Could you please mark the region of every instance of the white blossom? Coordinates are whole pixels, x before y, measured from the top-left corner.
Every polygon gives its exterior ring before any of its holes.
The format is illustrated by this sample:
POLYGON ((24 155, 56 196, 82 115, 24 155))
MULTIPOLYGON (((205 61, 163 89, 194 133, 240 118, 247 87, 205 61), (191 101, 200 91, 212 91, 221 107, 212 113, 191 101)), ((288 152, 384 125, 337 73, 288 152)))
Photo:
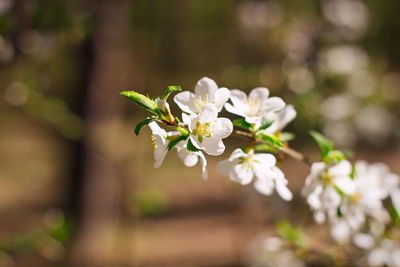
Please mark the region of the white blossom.
POLYGON ((287 187, 287 181, 282 171, 275 166, 276 160, 272 154, 262 153, 255 154, 253 150, 246 153, 240 149, 235 149, 228 160, 221 161, 217 166, 217 171, 222 174, 229 175, 230 179, 243 185, 246 185, 250 183, 255 179, 254 186, 257 191, 265 195, 271 195, 274 189, 275 188, 281 197, 286 200, 291 200, 292 194, 287 187))
POLYGON ((154 168, 159 168, 161 165, 167 153, 167 150, 168 142, 167 138, 169 134, 163 129, 159 127, 159 126, 156 122, 152 122, 148 124, 152 132, 151 138, 152 140, 153 152, 155 160, 154 168))
POLYGON ((203 153, 199 151, 195 152, 187 150, 187 141, 177 143, 176 147, 178 155, 179 158, 183 161, 184 165, 188 167, 192 167, 196 165, 198 163, 199 159, 202 167, 202 176, 204 180, 207 180, 208 176, 206 166, 207 168, 207 161, 203 153))
POLYGON ((285 103, 281 98, 277 97, 269 97, 269 90, 266 88, 261 87, 257 88, 254 88, 250 93, 248 97, 243 91, 234 89, 230 91, 230 99, 233 104, 227 103, 224 108, 229 112, 240 116, 245 118, 246 122, 254 124, 257 129, 261 124, 263 117, 268 115, 268 113, 277 111, 283 109, 285 105, 285 103))
POLYGON ((388 239, 385 239, 381 241, 379 245, 374 248, 369 252, 368 259, 368 264, 371 266, 381 266, 396 267, 400 267, 400 247, 398 243, 396 241, 388 239))
POLYGON ((218 88, 217 84, 211 78, 204 77, 198 81, 195 87, 195 93, 188 91, 181 92, 175 95, 174 100, 181 110, 188 113, 192 113, 196 114, 202 111, 206 104, 215 104, 219 113, 227 101, 228 101, 230 94, 229 90, 226 88, 218 88))
POLYGON ((225 151, 225 146, 222 140, 227 137, 232 133, 233 129, 232 123, 229 119, 225 118, 218 118, 218 108, 213 104, 206 104, 200 112, 199 114, 187 115, 183 114, 183 120, 188 126, 190 133, 190 140, 196 148, 203 150, 208 154, 216 156, 221 154, 225 151))
POLYGON ((293 106, 292 105, 288 105, 279 111, 268 113, 264 118, 272 122, 271 126, 265 129, 259 132, 263 132, 267 134, 273 134, 283 129, 288 124, 296 117, 297 113, 293 106))
POLYGON ((338 190, 339 190, 345 194, 350 195, 354 193, 356 188, 354 182, 350 177, 352 170, 351 162, 344 160, 331 167, 322 162, 312 163, 310 175, 306 178, 305 185, 302 191, 303 195, 307 197, 307 201, 314 213, 314 219, 319 223, 324 223, 327 214, 330 217, 336 217, 337 210, 341 203, 341 196, 338 190))

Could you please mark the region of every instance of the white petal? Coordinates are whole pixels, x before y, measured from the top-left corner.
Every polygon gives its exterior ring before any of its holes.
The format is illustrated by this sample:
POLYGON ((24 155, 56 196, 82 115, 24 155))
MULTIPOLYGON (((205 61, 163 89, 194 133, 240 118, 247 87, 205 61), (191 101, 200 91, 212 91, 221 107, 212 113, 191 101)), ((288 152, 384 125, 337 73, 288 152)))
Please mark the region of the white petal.
POLYGON ((349 226, 343 221, 339 221, 341 222, 336 223, 331 226, 331 234, 334 239, 339 243, 344 244, 349 242, 351 236, 351 232, 349 226))
POLYGON ((277 120, 277 130, 281 130, 290 122, 296 117, 297 113, 293 106, 291 105, 287 105, 283 110, 279 112, 277 120))
POLYGON ((258 87, 253 89, 252 89, 249 95, 249 101, 254 101, 258 100, 259 101, 263 101, 267 99, 269 95, 269 91, 267 88, 263 87, 258 87))
POLYGON ((183 161, 184 165, 188 167, 192 167, 196 165, 198 161, 198 157, 195 153, 190 151, 185 148, 183 149, 178 150, 178 154, 179 158, 183 161))
POLYGON ((279 179, 277 180, 275 180, 275 186, 278 193, 282 198, 283 199, 287 201, 290 201, 292 198, 293 197, 291 192, 283 181, 284 180, 279 179))
POLYGON ((263 178, 259 178, 255 181, 254 186, 254 188, 260 193, 264 195, 268 196, 272 194, 274 188, 274 184, 272 179, 263 178))
POLYGON ((231 121, 229 119, 225 118, 218 118, 216 121, 213 135, 215 135, 219 137, 220 138, 225 138, 232 134, 233 129, 233 125, 231 121))
POLYGON ((221 155, 225 150, 225 146, 221 139, 217 138, 209 137, 205 137, 204 136, 203 141, 201 144, 202 148, 207 154, 215 156, 221 155))
POLYGON ((352 171, 352 167, 350 162, 346 160, 343 160, 339 162, 339 163, 332 167, 328 169, 329 174, 335 177, 338 176, 348 176, 350 175, 352 171))
POLYGON ((217 91, 218 87, 214 80, 211 79, 207 77, 204 77, 198 81, 195 87, 195 92, 196 96, 200 96, 204 98, 208 98, 213 101, 214 99, 215 92, 217 91))
POLYGON ((370 249, 374 246, 375 242, 375 241, 372 235, 361 233, 356 233, 353 238, 353 241, 357 247, 364 249, 370 249))
POLYGON ((313 192, 310 193, 307 198, 307 203, 314 209, 319 209, 322 207, 321 198, 321 194, 323 190, 323 189, 322 185, 318 185, 313 192))
POLYGON ((269 98, 263 103, 262 110, 265 113, 263 114, 280 110, 284 108, 286 104, 285 103, 281 98, 277 97, 273 97, 269 98))
POLYGON ((185 112, 191 113, 195 113, 199 111, 198 110, 195 104, 194 105, 195 96, 194 94, 188 91, 184 91, 179 93, 174 96, 174 101, 179 107, 179 108, 185 112))
POLYGON ((158 135, 156 134, 166 137, 167 135, 167 134, 165 130, 161 128, 160 127, 157 123, 153 121, 154 122, 149 123, 148 125, 151 130, 153 135, 158 135))
POLYGON ((157 134, 154 135, 154 137, 155 149, 154 147, 153 153, 155 160, 154 168, 159 168, 161 165, 167 153, 166 142, 166 140, 161 136, 157 134))
POLYGON ((266 168, 268 168, 273 166, 276 164, 276 160, 274 156, 272 154, 266 153, 258 153, 253 156, 254 161, 256 161, 261 164, 266 168))
POLYGON ((199 115, 200 121, 203 123, 216 121, 218 114, 217 107, 213 104, 205 104, 203 108, 199 115))
POLYGON ((246 165, 248 164, 236 164, 234 167, 232 172, 230 172, 230 179, 241 184, 241 185, 245 185, 249 184, 252 180, 254 175, 253 171, 246 165))
POLYGON ((241 112, 246 113, 247 109, 248 109, 247 100, 247 96, 243 91, 234 89, 230 91, 230 99, 232 102, 234 107, 241 112))
POLYGON ((182 120, 184 123, 189 125, 192 119, 196 118, 197 116, 194 114, 188 115, 184 113, 182 113, 182 120))
POLYGON ((382 266, 387 262, 390 255, 383 249, 381 248, 374 248, 370 253, 368 257, 368 264, 372 266, 382 266))
POLYGON ((226 103, 225 105, 225 109, 229 112, 236 115, 243 117, 245 117, 245 113, 241 110, 239 110, 231 104, 230 103, 226 103))
POLYGON ((227 175, 232 171, 233 171, 234 166, 238 163, 236 162, 228 159, 226 160, 220 161, 217 165, 216 169, 218 173, 225 175, 227 175))
POLYGON ((241 157, 245 157, 249 155, 245 153, 242 149, 238 148, 236 149, 235 149, 232 153, 229 158, 230 160, 234 160, 239 158, 241 157))
POLYGON ((349 195, 354 194, 356 191, 356 185, 353 180, 349 177, 345 176, 340 176, 342 177, 336 177, 334 180, 334 184, 345 193, 349 195))
POLYGON ((321 224, 325 222, 326 218, 325 214, 324 213, 320 211, 316 211, 313 215, 313 219, 319 224, 321 224))
POLYGON ((201 152, 195 152, 198 156, 200 159, 201 164, 202 168, 202 178, 205 180, 209 179, 208 178, 207 167, 206 169, 207 165, 207 161, 203 153, 201 152))
POLYGON ((230 96, 230 91, 226 88, 219 88, 215 93, 214 102, 217 107, 219 113, 221 111, 225 104, 228 100, 230 96))

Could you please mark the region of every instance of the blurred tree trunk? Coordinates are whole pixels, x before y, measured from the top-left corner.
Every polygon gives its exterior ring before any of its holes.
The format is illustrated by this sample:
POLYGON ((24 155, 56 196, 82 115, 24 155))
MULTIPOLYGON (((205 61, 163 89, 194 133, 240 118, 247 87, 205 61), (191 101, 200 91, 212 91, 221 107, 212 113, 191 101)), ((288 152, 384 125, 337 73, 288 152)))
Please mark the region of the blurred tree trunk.
POLYGON ((97 9, 95 21, 95 30, 92 40, 92 47, 93 59, 85 103, 85 111, 86 129, 83 146, 84 153, 81 182, 80 208, 77 235, 73 249, 73 266, 116 266, 113 262, 116 241, 120 200, 119 202, 120 181, 119 172, 116 168, 117 160, 109 150, 111 140, 107 140, 114 121, 121 115, 121 102, 125 101, 117 94, 122 89, 128 87, 132 79, 130 75, 131 68, 128 41, 130 0, 101 0, 92 2, 97 9))

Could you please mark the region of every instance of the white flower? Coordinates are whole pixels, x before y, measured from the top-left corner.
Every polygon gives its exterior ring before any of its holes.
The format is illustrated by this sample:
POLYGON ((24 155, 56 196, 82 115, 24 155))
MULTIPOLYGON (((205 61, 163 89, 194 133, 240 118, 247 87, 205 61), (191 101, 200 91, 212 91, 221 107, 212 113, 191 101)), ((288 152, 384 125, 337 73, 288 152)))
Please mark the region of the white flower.
POLYGON ((217 84, 210 78, 204 77, 198 81, 195 87, 195 93, 187 91, 182 92, 175 95, 174 100, 181 110, 188 113, 194 113, 196 114, 203 110, 206 104, 215 104, 219 113, 227 101, 228 101, 230 94, 229 90, 226 88, 218 88, 217 84))
POLYGON ((393 240, 388 239, 384 239, 380 244, 380 245, 376 247, 371 250, 368 256, 368 264, 371 266, 381 266, 396 267, 400 267, 400 247, 398 243, 393 240))
POLYGON ((293 196, 287 187, 287 182, 281 170, 275 166, 276 160, 274 156, 270 154, 262 153, 254 154, 253 149, 248 153, 243 152, 241 149, 235 149, 228 160, 221 161, 217 166, 217 171, 222 174, 229 175, 230 179, 243 185, 251 183, 256 178, 254 185, 257 191, 263 194, 268 195, 272 194, 274 187, 282 198, 289 201, 293 196))
POLYGON ((219 155, 223 153, 225 149, 225 146, 221 139, 228 137, 232 133, 233 129, 232 123, 229 119, 225 118, 218 118, 218 111, 217 107, 213 104, 206 104, 203 108, 198 115, 193 114, 189 116, 183 114, 183 120, 188 126, 190 133, 190 140, 196 148, 203 150, 210 155, 219 155))
POLYGON ((188 150, 187 147, 187 141, 183 142, 181 142, 176 145, 177 152, 179 157, 183 162, 185 166, 190 167, 194 166, 198 163, 199 159, 202 167, 202 176, 204 180, 207 180, 208 176, 206 166, 207 168, 207 161, 203 153, 199 151, 197 152, 193 152, 188 150))
POLYGON ((158 124, 156 122, 152 122, 148 124, 152 132, 151 139, 152 139, 153 151, 154 156, 155 160, 154 168, 159 168, 161 165, 167 153, 167 148, 168 142, 167 137, 168 137, 167 133, 164 129, 160 128, 158 124))
POLYGON ((168 152, 167 147, 169 143, 169 138, 171 137, 180 135, 180 133, 176 131, 170 132, 167 133, 164 129, 160 128, 158 124, 154 121, 148 124, 148 125, 152 132, 151 139, 152 140, 153 152, 155 160, 154 168, 159 168, 161 165, 167 153, 168 152))
POLYGON ((314 212, 314 219, 319 223, 324 223, 327 214, 330 218, 336 216, 337 210, 341 203, 341 197, 338 191, 339 190, 345 194, 350 195, 354 193, 356 188, 354 183, 350 176, 352 172, 352 167, 350 161, 344 160, 331 167, 327 167, 326 163, 320 162, 313 163, 311 167, 311 173, 306 179, 305 186, 302 191, 303 195, 307 197, 307 201, 314 212))
POLYGON ((291 105, 287 105, 282 109, 278 111, 269 113, 264 117, 266 120, 274 122, 266 129, 259 131, 267 134, 274 134, 279 131, 283 129, 288 124, 296 117, 297 113, 293 106, 291 105))
POLYGON ((230 99, 233 104, 227 103, 224 108, 229 112, 240 116, 245 118, 246 122, 255 124, 256 128, 260 126, 263 117, 268 115, 268 113, 280 110, 284 108, 285 104, 281 98, 277 97, 269 97, 269 90, 266 88, 260 87, 252 90, 247 98, 246 94, 242 91, 238 90, 230 90, 230 99))

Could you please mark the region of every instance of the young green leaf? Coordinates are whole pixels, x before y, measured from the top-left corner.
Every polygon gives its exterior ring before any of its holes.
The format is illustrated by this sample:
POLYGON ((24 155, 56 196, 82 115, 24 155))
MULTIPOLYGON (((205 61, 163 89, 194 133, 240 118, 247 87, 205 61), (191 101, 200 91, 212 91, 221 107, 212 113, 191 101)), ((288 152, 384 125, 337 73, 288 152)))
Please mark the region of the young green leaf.
POLYGON ((288 142, 294 139, 295 138, 295 134, 287 132, 282 132, 281 134, 281 138, 284 142, 288 142))
POLYGON ((170 141, 167 146, 168 151, 170 150, 176 145, 180 142, 186 140, 188 137, 189 136, 181 135, 171 140, 170 141))
POLYGON ((240 119, 233 120, 232 122, 234 126, 248 130, 253 127, 252 126, 250 123, 246 122, 244 118, 240 118, 240 119))
POLYGON ((269 128, 273 123, 273 121, 268 120, 264 118, 262 120, 261 128, 260 126, 259 130, 263 130, 269 128))
POLYGON ((135 126, 135 130, 134 131, 135 135, 138 135, 140 132, 143 126, 147 125, 153 121, 154 121, 154 118, 146 118, 146 119, 140 122, 135 126))
POLYGON ((276 224, 276 228, 280 237, 285 240, 290 242, 294 245, 300 247, 304 247, 306 244, 306 239, 305 235, 301 230, 299 227, 296 227, 292 225, 286 220, 281 220, 276 224))
POLYGON ((168 86, 163 96, 162 97, 163 100, 166 100, 172 92, 181 91, 182 91, 182 88, 180 86, 176 86, 170 85, 172 86, 168 86))
POLYGON ((123 91, 119 93, 121 94, 120 95, 124 96, 146 110, 156 114, 159 114, 159 110, 156 104, 153 100, 146 96, 141 94, 134 91, 123 91))
POLYGON ((274 135, 271 135, 263 133, 260 133, 256 136, 259 138, 264 141, 269 143, 270 144, 274 147, 279 148, 283 148, 284 142, 283 140, 282 140, 278 137, 274 135))
POLYGON ((310 131, 310 134, 314 139, 316 141, 322 152, 322 158, 323 158, 328 155, 329 151, 334 150, 334 147, 333 142, 326 137, 319 133, 315 131, 310 131))
POLYGON ((200 150, 194 146, 190 139, 189 138, 187 145, 187 149, 190 151, 194 152, 198 152, 200 150))

